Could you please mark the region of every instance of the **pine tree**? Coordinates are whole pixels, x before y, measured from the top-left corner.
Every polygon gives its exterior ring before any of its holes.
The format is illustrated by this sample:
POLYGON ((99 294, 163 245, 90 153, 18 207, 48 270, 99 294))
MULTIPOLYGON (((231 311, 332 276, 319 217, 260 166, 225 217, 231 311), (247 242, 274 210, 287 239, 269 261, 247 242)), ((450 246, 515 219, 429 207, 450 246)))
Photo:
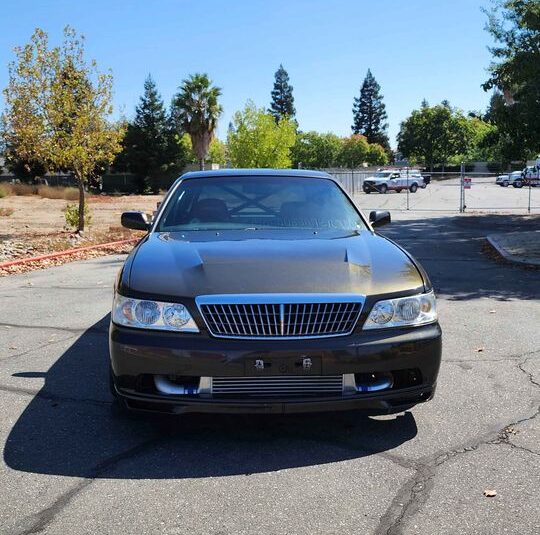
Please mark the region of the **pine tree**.
POLYGON ((369 69, 362 85, 360 92, 360 96, 354 98, 353 111, 353 122, 352 129, 354 134, 360 134, 365 136, 369 143, 377 143, 383 146, 387 150, 389 150, 389 141, 386 133, 387 125, 386 121, 387 115, 383 101, 383 97, 380 93, 380 86, 377 82, 369 69))
POLYGON ((281 63, 279 68, 275 73, 275 80, 271 96, 272 101, 268 111, 272 114, 277 122, 285 117, 292 119, 294 118, 296 111, 294 107, 293 87, 289 83, 289 75, 281 63))
POLYGON ((167 113, 162 99, 151 76, 148 76, 144 84, 144 92, 137 107, 134 121, 129 124, 123 144, 123 150, 117 159, 115 166, 118 170, 123 168, 135 174, 138 180, 138 185, 141 192, 148 189, 157 192, 163 185, 162 180, 179 173, 183 168, 186 162, 185 148, 176 141, 175 133, 170 118, 167 113))

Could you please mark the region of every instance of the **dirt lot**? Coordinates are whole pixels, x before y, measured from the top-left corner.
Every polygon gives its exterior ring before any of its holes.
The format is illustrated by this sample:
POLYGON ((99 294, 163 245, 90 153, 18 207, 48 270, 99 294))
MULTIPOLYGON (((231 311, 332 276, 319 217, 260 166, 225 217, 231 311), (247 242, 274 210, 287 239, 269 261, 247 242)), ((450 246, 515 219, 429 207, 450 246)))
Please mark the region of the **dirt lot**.
POLYGON ((81 237, 65 226, 63 208, 72 201, 43 198, 36 195, 30 196, 11 196, 0 198, 0 262, 12 259, 29 257, 54 251, 124 239, 138 235, 120 227, 120 217, 122 212, 128 210, 142 210, 152 213, 161 196, 88 196, 88 203, 91 214, 91 224, 81 237))

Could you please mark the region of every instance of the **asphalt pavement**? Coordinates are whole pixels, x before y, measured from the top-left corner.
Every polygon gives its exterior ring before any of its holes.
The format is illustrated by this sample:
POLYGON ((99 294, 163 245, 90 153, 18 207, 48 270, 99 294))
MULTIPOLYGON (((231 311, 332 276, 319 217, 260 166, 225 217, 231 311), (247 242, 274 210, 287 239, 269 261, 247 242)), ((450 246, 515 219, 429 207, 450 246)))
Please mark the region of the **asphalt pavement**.
POLYGON ((0 442, 4 456, 0 468, 0 533, 5 534, 253 534, 531 534, 540 533, 540 331, 540 272, 500 261, 486 247, 485 236, 491 232, 514 231, 540 224, 517 216, 499 215, 468 216, 400 213, 385 233, 409 249, 425 266, 436 288, 444 337, 443 361, 435 400, 397 416, 369 418, 353 413, 282 416, 199 416, 125 419, 113 410, 107 383, 107 332, 113 280, 124 258, 111 256, 0 279, 0 442), (497 491, 494 497, 485 497, 485 490, 497 491))

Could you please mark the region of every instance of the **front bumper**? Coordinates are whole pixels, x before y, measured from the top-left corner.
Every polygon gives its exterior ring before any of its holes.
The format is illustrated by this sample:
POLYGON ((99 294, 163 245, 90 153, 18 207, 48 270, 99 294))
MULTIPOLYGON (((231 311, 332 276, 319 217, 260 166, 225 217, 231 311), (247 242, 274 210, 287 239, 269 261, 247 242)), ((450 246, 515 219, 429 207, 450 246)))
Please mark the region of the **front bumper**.
POLYGON ((361 409, 370 414, 381 414, 401 411, 432 398, 434 392, 441 359, 441 331, 438 324, 406 329, 384 329, 331 338, 296 340, 238 340, 213 338, 203 334, 196 335, 146 331, 110 325, 111 367, 116 393, 130 409, 175 413, 200 412, 253 413, 283 413, 361 409), (390 388, 375 392, 359 392, 352 394, 298 397, 282 396, 276 398, 228 396, 224 398, 213 396, 164 394, 151 387, 148 379, 156 375, 191 377, 254 377, 260 374, 274 376, 306 375, 329 376, 343 374, 391 373, 400 377, 410 370, 416 371, 414 381, 398 381, 390 388), (298 361, 307 357, 313 360, 315 366, 308 371, 298 368, 298 361), (256 360, 262 360, 272 366, 262 371, 255 369, 256 360))

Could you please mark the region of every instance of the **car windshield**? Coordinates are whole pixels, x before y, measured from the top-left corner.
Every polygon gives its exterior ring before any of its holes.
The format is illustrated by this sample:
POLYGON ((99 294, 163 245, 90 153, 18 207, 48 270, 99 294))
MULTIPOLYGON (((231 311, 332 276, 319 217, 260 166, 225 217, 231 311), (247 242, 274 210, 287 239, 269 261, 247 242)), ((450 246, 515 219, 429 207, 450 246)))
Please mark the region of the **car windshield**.
POLYGON ((214 177, 186 179, 175 189, 166 205, 157 225, 156 232, 169 232, 191 230, 279 229, 293 228, 298 229, 321 229, 356 230, 366 228, 358 212, 348 198, 331 179, 255 176, 214 177))
POLYGON ((392 173, 388 172, 378 172, 373 175, 376 178, 388 178, 390 177, 392 173))

